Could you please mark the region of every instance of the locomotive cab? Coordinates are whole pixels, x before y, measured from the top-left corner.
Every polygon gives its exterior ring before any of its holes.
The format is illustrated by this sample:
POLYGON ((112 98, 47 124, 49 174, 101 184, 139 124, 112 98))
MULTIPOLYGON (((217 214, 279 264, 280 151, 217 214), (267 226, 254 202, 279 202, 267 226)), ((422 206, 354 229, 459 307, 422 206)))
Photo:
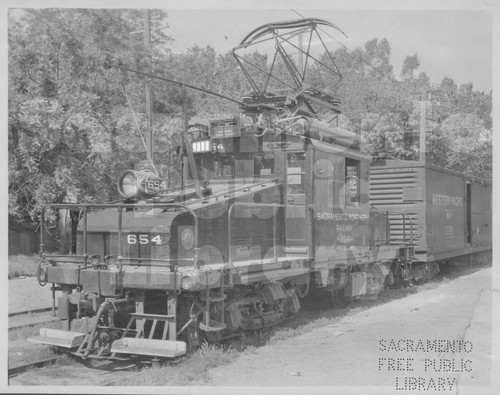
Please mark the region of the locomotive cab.
MULTIPOLYGON (((284 244, 277 252, 283 256, 301 254, 314 262, 316 284, 323 288, 337 288, 351 296, 361 295, 367 292, 366 287, 349 284, 351 268, 362 271, 363 285, 367 268, 373 266, 374 259, 386 262, 396 259, 399 253, 398 249, 389 245, 387 214, 370 208, 369 199, 369 169, 371 158, 361 153, 359 135, 315 121, 309 120, 303 133, 279 135, 265 134, 257 136, 244 132, 245 128, 236 133, 228 126, 230 122, 225 120, 226 129, 221 132, 222 122, 214 122, 205 134, 198 134, 192 140, 193 154, 203 181, 209 180, 210 186, 220 183, 252 181, 257 182, 263 179, 275 179, 282 184, 283 221, 277 221, 278 233, 283 235, 284 244), (200 152, 198 147, 205 147, 205 152, 200 152)), ((379 271, 387 276, 388 270, 384 265, 379 271)), ((380 283, 375 288, 380 289, 380 283)))

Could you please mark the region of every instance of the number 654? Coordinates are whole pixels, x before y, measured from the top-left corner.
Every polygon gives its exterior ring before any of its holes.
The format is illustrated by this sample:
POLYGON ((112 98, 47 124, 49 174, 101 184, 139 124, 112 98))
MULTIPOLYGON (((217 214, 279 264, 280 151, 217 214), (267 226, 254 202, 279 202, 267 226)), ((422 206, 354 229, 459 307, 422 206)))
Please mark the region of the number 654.
POLYGON ((160 235, 153 237, 148 234, 130 234, 127 236, 127 240, 128 244, 144 244, 153 243, 157 245, 161 245, 162 241, 160 235), (151 239, 149 238, 152 237, 151 239))

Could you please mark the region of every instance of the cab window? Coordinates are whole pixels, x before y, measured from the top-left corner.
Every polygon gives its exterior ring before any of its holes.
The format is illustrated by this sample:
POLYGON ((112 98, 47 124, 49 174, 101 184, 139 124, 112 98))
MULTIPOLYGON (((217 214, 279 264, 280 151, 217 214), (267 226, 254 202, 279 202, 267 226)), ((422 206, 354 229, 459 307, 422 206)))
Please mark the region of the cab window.
POLYGON ((287 158, 287 177, 288 193, 295 194, 301 194, 305 193, 305 186, 304 182, 305 170, 305 154, 302 152, 298 152, 296 153, 288 153, 287 158))
POLYGON ((345 200, 346 206, 359 206, 360 188, 359 180, 360 174, 360 161, 348 158, 346 158, 345 163, 345 200))
POLYGON ((255 155, 254 158, 254 173, 253 173, 255 177, 265 177, 274 175, 274 163, 275 161, 273 153, 267 153, 265 154, 255 155))
POLYGON ((214 177, 234 177, 234 155, 222 155, 218 154, 220 155, 215 155, 214 160, 214 177))
MULTIPOLYGON (((210 154, 203 154, 205 155, 201 155, 195 156, 195 161, 198 174, 198 178, 199 177, 203 180, 209 180, 212 178, 211 159, 210 154)), ((189 174, 190 178, 193 178, 192 173, 190 168, 189 170, 189 174)))

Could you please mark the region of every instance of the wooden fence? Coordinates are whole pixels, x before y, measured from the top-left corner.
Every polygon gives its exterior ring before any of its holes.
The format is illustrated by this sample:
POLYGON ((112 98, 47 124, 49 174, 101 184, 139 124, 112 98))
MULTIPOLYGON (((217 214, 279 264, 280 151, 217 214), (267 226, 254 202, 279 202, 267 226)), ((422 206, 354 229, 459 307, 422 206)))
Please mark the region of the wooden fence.
MULTIPOLYGON (((40 233, 33 230, 25 229, 20 230, 16 229, 9 229, 8 235, 9 239, 8 250, 9 255, 30 255, 39 253, 40 237, 40 233)), ((55 250, 55 243, 48 235, 44 235, 44 242, 46 251, 51 251, 55 250)))

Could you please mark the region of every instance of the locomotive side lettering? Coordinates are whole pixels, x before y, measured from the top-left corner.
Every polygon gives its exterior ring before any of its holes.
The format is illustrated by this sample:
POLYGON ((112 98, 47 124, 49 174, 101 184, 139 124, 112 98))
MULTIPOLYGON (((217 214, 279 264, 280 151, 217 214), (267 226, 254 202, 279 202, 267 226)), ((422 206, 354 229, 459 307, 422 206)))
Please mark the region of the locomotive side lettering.
POLYGON ((337 231, 348 232, 352 232, 353 228, 353 225, 351 224, 338 224, 336 225, 336 229, 337 231))
POLYGON ((316 220, 333 221, 355 221, 368 222, 369 218, 368 215, 360 213, 351 213, 329 212, 321 212, 323 213, 318 212, 316 215, 316 220))
POLYGON ((442 206, 455 206, 459 207, 463 205, 463 197, 457 196, 452 196, 440 194, 433 194, 432 197, 432 203, 433 205, 442 206))

